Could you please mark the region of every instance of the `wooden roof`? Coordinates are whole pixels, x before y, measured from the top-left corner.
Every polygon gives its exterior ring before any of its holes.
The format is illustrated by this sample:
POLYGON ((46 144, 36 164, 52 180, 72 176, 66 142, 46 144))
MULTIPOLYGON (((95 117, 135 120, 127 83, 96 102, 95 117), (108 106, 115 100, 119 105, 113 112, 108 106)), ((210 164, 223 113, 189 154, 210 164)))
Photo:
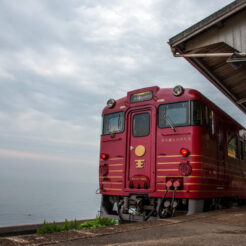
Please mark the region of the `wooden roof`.
POLYGON ((244 112, 246 113, 246 0, 237 0, 196 24, 170 39, 169 44, 173 52, 174 56, 183 57, 189 62, 208 79, 231 100, 244 112))

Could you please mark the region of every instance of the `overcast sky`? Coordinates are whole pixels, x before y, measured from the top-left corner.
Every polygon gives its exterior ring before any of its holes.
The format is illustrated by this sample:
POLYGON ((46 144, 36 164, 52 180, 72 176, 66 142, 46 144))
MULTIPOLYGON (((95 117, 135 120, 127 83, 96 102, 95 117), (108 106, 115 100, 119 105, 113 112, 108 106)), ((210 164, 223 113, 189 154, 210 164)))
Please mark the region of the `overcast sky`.
POLYGON ((118 98, 126 96, 127 91, 148 86, 172 87, 178 84, 199 90, 243 124, 246 125, 246 117, 220 93, 199 73, 182 58, 174 58, 167 43, 170 38, 233 1, 231 0, 208 0, 204 1, 192 0, 40 0, 0 0, 0 161, 1 173, 6 174, 23 171, 27 177, 43 175, 47 177, 68 175, 73 178, 96 182, 97 176, 101 119, 101 111, 108 98, 118 98))

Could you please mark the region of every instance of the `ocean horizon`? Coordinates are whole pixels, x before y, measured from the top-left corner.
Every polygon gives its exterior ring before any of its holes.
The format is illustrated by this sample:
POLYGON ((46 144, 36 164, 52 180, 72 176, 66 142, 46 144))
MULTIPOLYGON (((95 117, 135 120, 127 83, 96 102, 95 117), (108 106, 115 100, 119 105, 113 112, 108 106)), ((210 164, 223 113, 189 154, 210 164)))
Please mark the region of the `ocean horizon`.
POLYGON ((70 180, 60 181, 53 181, 51 180, 44 182, 40 179, 32 180, 12 180, 4 178, 0 182, 0 227, 4 226, 8 226, 43 223, 44 221, 48 222, 70 220, 76 219, 78 220, 95 218, 100 208, 100 195, 95 193, 98 187, 98 183, 87 183, 70 180))

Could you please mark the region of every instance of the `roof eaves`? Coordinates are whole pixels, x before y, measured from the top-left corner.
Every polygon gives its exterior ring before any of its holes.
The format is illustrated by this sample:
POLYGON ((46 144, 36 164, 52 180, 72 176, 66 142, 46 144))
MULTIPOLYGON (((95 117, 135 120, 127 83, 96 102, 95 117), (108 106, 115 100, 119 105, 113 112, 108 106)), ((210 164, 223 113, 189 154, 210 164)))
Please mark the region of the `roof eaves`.
POLYGON ((204 19, 180 33, 169 39, 169 42, 168 42, 171 47, 174 47, 185 41, 190 38, 205 30, 219 22, 225 19, 243 9, 246 7, 246 0, 237 0, 221 9, 204 19))

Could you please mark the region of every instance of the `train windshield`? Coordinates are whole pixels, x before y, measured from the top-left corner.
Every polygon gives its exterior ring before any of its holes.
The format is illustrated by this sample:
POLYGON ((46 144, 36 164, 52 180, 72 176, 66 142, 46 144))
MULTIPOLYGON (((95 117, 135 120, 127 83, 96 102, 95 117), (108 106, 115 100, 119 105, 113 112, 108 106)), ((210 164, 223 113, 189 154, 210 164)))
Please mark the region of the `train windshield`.
POLYGON ((110 134, 123 132, 124 128, 124 112, 116 112, 118 113, 107 114, 103 116, 103 127, 102 134, 105 135, 110 134))
POLYGON ((180 102, 176 103, 164 104, 159 107, 159 127, 164 128, 171 127, 169 126, 173 125, 173 127, 180 126, 185 126, 190 124, 189 115, 189 102, 180 102))
POLYGON ((175 127, 179 126, 198 125, 202 125, 202 107, 200 102, 198 101, 186 101, 184 102, 172 103, 160 105, 159 110, 159 127, 162 128, 168 128, 170 127, 175 129, 175 127))
POLYGON ((191 125, 198 125, 196 126, 202 125, 202 106, 200 101, 191 101, 191 125))

